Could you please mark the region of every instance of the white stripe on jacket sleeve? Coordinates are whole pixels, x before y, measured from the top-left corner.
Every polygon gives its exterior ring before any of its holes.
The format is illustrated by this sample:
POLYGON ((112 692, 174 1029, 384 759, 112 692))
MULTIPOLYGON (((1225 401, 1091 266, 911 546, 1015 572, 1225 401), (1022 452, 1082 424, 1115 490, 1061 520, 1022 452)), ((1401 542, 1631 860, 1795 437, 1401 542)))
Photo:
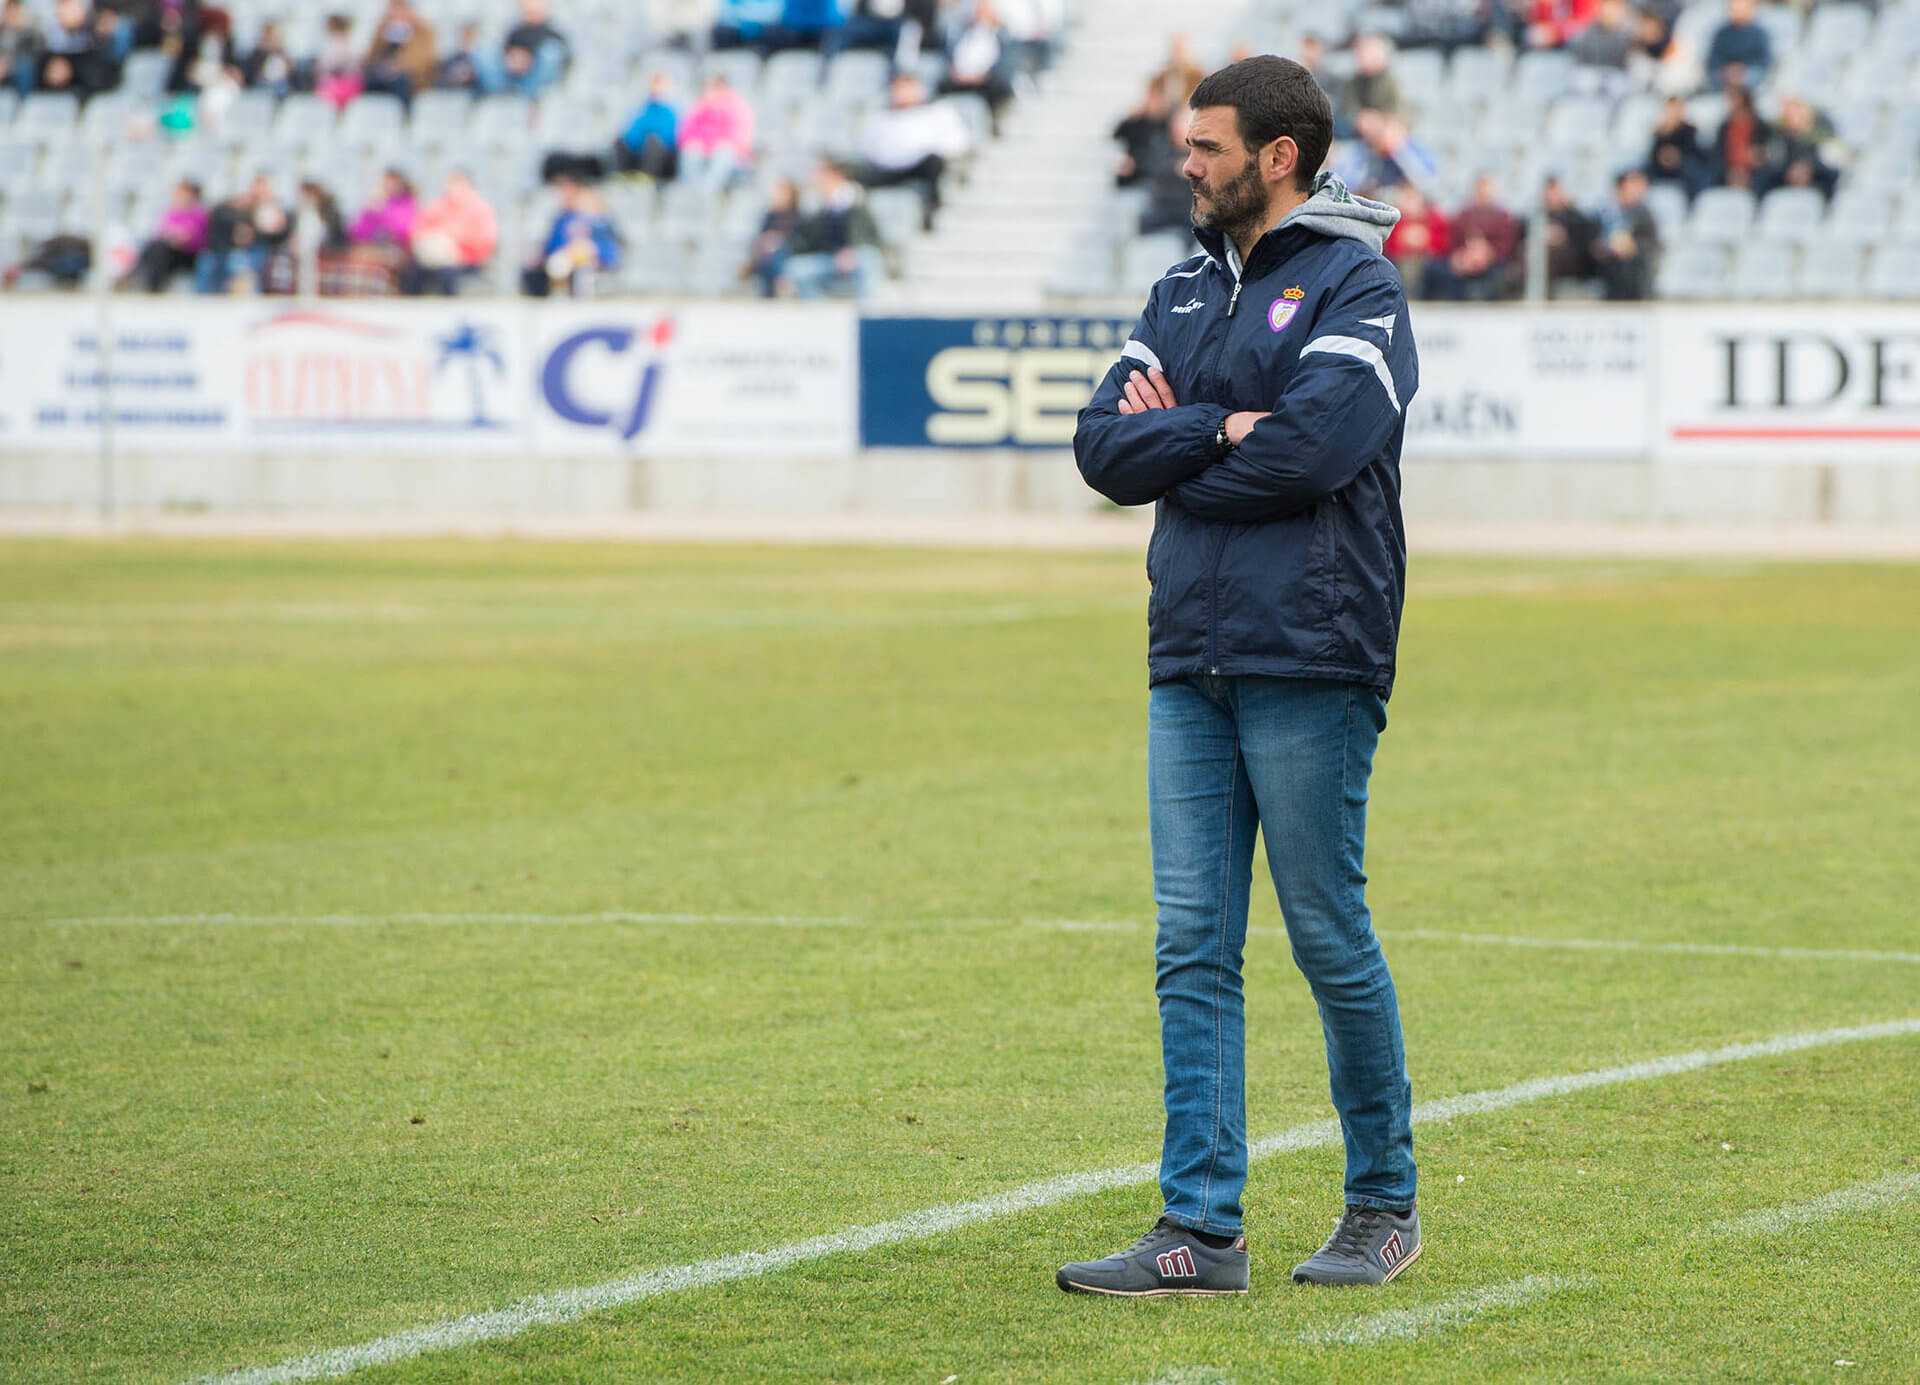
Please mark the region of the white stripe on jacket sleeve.
POLYGON ((1130 358, 1141 362, 1150 368, 1164 371, 1161 361, 1151 349, 1136 339, 1129 339, 1124 345, 1120 354, 1122 359, 1130 358))
POLYGON ((1343 335, 1328 335, 1315 338, 1302 348, 1300 355, 1319 353, 1349 356, 1371 366, 1384 388, 1395 412, 1399 413, 1401 408, 1392 374, 1379 348, 1367 340, 1343 335))

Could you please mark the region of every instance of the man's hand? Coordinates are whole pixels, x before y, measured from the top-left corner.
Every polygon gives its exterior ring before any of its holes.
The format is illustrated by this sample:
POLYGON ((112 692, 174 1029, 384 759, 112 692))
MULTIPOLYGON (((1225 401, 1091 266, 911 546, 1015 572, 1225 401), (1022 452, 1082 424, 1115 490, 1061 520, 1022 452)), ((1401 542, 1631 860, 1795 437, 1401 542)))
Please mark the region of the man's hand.
POLYGON ((1237 449, 1259 421, 1269 416, 1266 412, 1245 411, 1230 414, 1225 421, 1225 427, 1230 446, 1237 449))
POLYGON ((1118 412, 1123 415, 1130 415, 1158 409, 1170 409, 1176 407, 1176 401, 1169 383, 1160 369, 1154 367, 1145 374, 1136 370, 1131 373, 1126 383, 1123 396, 1118 403, 1118 412))
MULTIPOLYGON (((1137 370, 1131 373, 1126 383, 1123 396, 1118 403, 1118 412, 1123 415, 1132 415, 1154 410, 1175 408, 1177 403, 1169 382, 1159 368, 1151 368, 1144 374, 1137 370)), ((1268 416, 1265 412, 1245 411, 1230 414, 1224 422, 1230 447, 1238 447, 1258 421, 1268 416)))

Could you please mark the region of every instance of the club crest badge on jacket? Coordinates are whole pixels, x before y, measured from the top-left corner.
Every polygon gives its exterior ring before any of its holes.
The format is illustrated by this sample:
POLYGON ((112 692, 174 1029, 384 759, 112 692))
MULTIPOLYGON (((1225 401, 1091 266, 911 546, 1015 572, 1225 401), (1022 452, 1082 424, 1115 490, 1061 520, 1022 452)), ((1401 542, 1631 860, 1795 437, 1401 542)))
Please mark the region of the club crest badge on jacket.
POLYGON ((1269 321, 1272 331, 1279 333, 1287 327, 1300 306, 1300 302, 1305 296, 1304 290, 1296 285, 1283 291, 1282 296, 1274 301, 1269 312, 1269 321))

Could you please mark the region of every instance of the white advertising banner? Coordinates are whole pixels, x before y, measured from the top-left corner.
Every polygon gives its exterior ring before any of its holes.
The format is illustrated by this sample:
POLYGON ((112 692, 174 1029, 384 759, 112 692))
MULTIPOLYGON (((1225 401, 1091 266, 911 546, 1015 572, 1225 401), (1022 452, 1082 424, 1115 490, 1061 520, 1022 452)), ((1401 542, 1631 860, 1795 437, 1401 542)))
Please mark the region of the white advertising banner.
POLYGON ((1446 308, 1415 303, 1410 310, 1420 361, 1420 386, 1407 411, 1407 459, 1455 457, 1630 457, 1644 455, 1649 441, 1648 398, 1651 385, 1652 325, 1645 311, 1604 309, 1446 308))
POLYGON ((716 305, 684 307, 611 300, 601 304, 555 305, 535 317, 536 446, 549 451, 616 449, 664 455, 815 456, 851 453, 858 445, 858 317, 847 305, 716 305))
POLYGON ((1665 460, 1842 462, 1920 459, 1920 310, 1852 304, 1797 304, 1775 307, 1666 307, 1656 314, 1660 333, 1655 454, 1665 460))
POLYGON ((114 303, 111 353, 103 352, 99 308, 86 299, 66 301, 20 300, 8 304, 0 320, 0 440, 8 447, 97 450, 104 408, 110 398, 115 444, 128 450, 221 449, 239 439, 241 399, 236 371, 238 318, 229 313, 136 300, 114 303))
POLYGON ((250 450, 312 446, 389 451, 495 451, 524 448, 530 403, 521 308, 456 300, 449 306, 322 300, 310 304, 264 299, 240 307, 236 370, 243 385, 240 438, 250 450))
POLYGON ((0 448, 93 451, 99 447, 102 401, 112 397, 115 448, 130 452, 433 454, 816 456, 849 453, 858 446, 858 317, 851 305, 594 303, 530 304, 453 299, 404 302, 170 299, 115 298, 111 391, 103 391, 98 306, 89 299, 18 301, 0 317, 0 448))

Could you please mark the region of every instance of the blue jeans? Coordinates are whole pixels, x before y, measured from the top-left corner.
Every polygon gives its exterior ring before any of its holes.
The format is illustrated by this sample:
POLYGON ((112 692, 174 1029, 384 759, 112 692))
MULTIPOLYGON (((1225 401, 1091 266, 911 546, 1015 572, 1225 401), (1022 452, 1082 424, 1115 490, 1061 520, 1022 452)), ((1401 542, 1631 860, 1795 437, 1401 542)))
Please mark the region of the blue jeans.
POLYGON ((1371 689, 1342 683, 1259 677, 1205 677, 1157 684, 1150 694, 1148 768, 1153 869, 1158 916, 1156 987, 1161 1019, 1167 1117, 1160 1176, 1167 1217, 1183 1225, 1223 1236, 1240 1233, 1247 1162, 1243 964, 1256 829, 1261 829, 1293 955, 1316 1000, 1326 1041, 1332 1098, 1345 1136, 1347 1203, 1404 1210, 1416 1200, 1416 1175, 1410 1130, 1411 1100, 1395 991, 1365 904, 1363 865, 1367 787, 1374 750, 1386 720, 1384 701, 1371 689))

